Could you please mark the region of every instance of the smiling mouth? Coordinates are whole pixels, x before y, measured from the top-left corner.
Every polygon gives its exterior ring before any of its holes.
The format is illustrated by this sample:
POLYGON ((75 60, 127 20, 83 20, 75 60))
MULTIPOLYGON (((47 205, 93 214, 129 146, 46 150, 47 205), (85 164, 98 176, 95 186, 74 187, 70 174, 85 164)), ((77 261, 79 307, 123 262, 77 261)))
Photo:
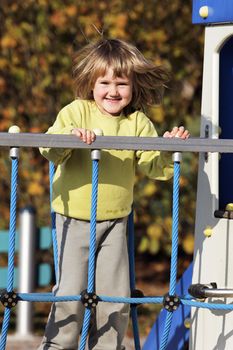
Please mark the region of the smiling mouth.
POLYGON ((111 102, 115 102, 116 101, 117 102, 121 100, 121 98, 113 98, 115 99, 111 98, 112 99, 109 98, 104 99, 111 102))

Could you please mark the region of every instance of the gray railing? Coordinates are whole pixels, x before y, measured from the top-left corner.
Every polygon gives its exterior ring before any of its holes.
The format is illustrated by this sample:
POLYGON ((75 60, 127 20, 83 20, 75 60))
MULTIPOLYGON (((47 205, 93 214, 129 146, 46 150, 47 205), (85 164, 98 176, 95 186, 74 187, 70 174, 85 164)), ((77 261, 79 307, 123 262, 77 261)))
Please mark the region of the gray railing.
POLYGON ((75 136, 73 135, 60 135, 55 134, 51 135, 47 134, 27 133, 6 133, 2 132, 0 135, 0 146, 11 147, 37 147, 66 148, 70 148, 74 149, 83 148, 92 149, 94 144, 94 149, 105 149, 128 150, 150 150, 175 151, 204 152, 233 153, 233 139, 190 138, 186 140, 184 140, 177 138, 149 137, 116 136, 97 136, 95 141, 91 146, 84 143, 75 136))

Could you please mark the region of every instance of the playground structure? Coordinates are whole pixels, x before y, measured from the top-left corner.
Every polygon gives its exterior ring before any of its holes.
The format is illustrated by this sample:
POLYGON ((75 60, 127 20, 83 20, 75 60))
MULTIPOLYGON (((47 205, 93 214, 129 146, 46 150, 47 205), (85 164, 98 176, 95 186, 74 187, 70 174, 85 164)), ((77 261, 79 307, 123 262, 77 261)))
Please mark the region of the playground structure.
MULTIPOLYGON (((231 175, 233 167, 233 161, 232 154, 223 154, 213 153, 208 155, 200 154, 199 163, 196 218, 195 231, 195 244, 193 274, 193 284, 202 284, 217 283, 210 288, 217 288, 229 289, 233 287, 232 263, 233 264, 231 231, 233 227, 230 217, 229 205, 232 201, 231 180, 231 175)), ((201 137, 227 139, 233 139, 232 114, 233 110, 232 97, 233 79, 232 70, 233 48, 233 5, 232 1, 193 1, 193 23, 207 24, 205 31, 205 38, 201 122, 201 137), (205 6, 206 14, 205 12, 202 6, 205 6)), ((199 309, 192 309, 192 318, 190 332, 190 350, 205 349, 233 349, 232 325, 233 314, 226 311, 210 311, 199 309)), ((208 302, 232 303, 232 298, 223 299, 217 289, 210 298, 208 302)), ((222 291, 222 296, 229 296, 226 291, 222 291)))
MULTIPOLYGON (((90 303, 93 298, 99 302, 126 302, 131 303, 135 337, 135 349, 140 350, 140 344, 136 322, 136 308, 139 303, 163 303, 165 312, 165 319, 162 327, 157 327, 161 333, 158 346, 153 344, 154 338, 145 344, 144 349, 167 349, 169 334, 175 314, 183 307, 192 307, 189 347, 191 350, 232 349, 233 344, 232 325, 233 305, 231 304, 233 295, 233 279, 230 267, 232 263, 231 251, 232 241, 230 234, 232 223, 228 204, 232 202, 230 188, 233 146, 233 128, 230 117, 233 111, 231 96, 233 84, 232 65, 233 51, 232 47, 233 27, 230 23, 233 19, 233 5, 230 0, 226 1, 210 0, 193 0, 193 22, 199 24, 208 24, 205 30, 205 40, 202 107, 201 116, 201 137, 197 139, 191 139, 184 141, 175 139, 169 140, 158 138, 154 141, 150 138, 118 137, 98 137, 94 145, 95 150, 92 154, 93 170, 93 198, 90 241, 90 266, 87 290, 86 296, 66 296, 58 298, 50 293, 44 295, 21 293, 15 293, 13 288, 15 215, 15 208, 18 160, 17 147, 35 147, 90 148, 72 137, 63 135, 50 135, 14 134, 0 133, 0 146, 6 146, 11 147, 12 167, 12 179, 11 218, 9 238, 9 264, 7 290, 1 293, 2 304, 6 306, 0 345, 1 350, 5 349, 11 307, 18 302, 25 301, 58 301, 78 300, 87 304, 84 321, 83 332, 81 338, 80 349, 84 350, 85 346, 91 310, 90 303), (124 298, 101 296, 95 296, 93 288, 94 264, 95 220, 96 202, 98 187, 98 167, 101 162, 99 150, 103 148, 107 149, 158 150, 174 151, 173 223, 170 289, 167 296, 147 297, 132 293, 132 298, 124 298), (183 290, 176 292, 176 277, 179 206, 179 177, 181 157, 180 151, 200 152, 198 180, 197 205, 195 232, 195 245, 192 286, 188 289, 192 295, 187 293, 183 290)), ((133 271, 131 273, 131 288, 135 288, 133 271)), ((176 349, 181 349, 178 344, 176 349)), ((133 239, 133 234, 129 236, 133 239)))

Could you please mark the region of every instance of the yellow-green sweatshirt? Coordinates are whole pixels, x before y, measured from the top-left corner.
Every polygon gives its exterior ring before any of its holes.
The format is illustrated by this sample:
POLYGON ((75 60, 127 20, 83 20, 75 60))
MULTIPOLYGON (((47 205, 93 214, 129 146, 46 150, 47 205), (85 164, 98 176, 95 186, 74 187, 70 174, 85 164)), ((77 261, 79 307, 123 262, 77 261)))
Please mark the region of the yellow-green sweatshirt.
MULTIPOLYGON (((166 180, 172 177, 173 173, 173 167, 171 159, 171 154, 167 152, 151 151, 102 150, 99 165, 99 176, 97 220, 108 220, 127 216, 130 212, 133 199, 133 193, 135 170, 136 163, 142 172, 151 178, 162 180, 166 180)), ((56 171, 53 183, 53 193, 52 206, 54 211, 63 215, 83 220, 90 220, 91 200, 91 166, 92 168, 90 149, 64 149, 44 148, 40 150, 43 156, 57 165, 56 171)), ((53 126, 48 129, 47 134, 71 134, 72 128, 103 129, 103 136, 127 136, 150 137, 157 137, 157 133, 151 121, 142 112, 138 111, 126 116, 109 116, 101 113, 94 101, 79 100, 75 100, 60 111, 53 126)))

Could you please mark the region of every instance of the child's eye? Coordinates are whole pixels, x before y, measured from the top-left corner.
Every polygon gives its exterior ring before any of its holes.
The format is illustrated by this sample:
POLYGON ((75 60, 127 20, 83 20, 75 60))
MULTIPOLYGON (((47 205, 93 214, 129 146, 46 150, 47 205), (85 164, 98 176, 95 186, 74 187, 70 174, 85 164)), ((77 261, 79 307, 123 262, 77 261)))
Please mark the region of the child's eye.
POLYGON ((128 86, 130 85, 130 81, 126 80, 122 80, 124 81, 119 81, 118 83, 119 85, 128 86))
POLYGON ((108 82, 106 81, 101 81, 100 84, 107 85, 108 85, 108 82))

